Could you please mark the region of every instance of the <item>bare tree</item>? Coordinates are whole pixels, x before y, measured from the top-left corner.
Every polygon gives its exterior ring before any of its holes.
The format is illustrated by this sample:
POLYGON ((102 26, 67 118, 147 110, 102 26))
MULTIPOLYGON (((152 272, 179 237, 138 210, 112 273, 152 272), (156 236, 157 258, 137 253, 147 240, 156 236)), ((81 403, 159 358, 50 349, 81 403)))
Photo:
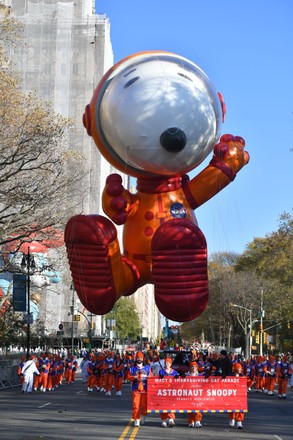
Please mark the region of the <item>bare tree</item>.
POLYGON ((48 235, 54 235, 59 228, 63 228, 66 219, 73 214, 76 204, 73 192, 78 181, 82 178, 80 165, 84 159, 79 153, 72 151, 68 148, 68 132, 72 127, 72 122, 53 112, 48 103, 41 101, 32 93, 27 96, 21 92, 7 53, 17 35, 18 23, 4 14, 0 20, 0 197, 0 245, 5 245, 13 243, 17 247, 24 241, 37 240, 41 241, 48 235))

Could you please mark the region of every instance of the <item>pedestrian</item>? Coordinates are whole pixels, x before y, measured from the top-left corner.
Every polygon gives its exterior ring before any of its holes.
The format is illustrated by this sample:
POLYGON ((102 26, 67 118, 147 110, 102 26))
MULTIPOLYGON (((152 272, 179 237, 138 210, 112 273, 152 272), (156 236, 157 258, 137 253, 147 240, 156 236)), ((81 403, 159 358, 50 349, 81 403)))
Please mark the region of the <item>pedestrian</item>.
POLYGON ((226 350, 221 350, 220 353, 220 357, 215 360, 211 360, 211 362, 215 367, 215 376, 221 376, 224 380, 227 376, 231 376, 232 374, 232 361, 229 359, 228 354, 226 350))
POLYGON ((147 378, 152 375, 150 365, 144 365, 144 357, 142 352, 137 352, 135 364, 130 368, 128 372, 127 379, 132 382, 132 417, 134 420, 134 426, 137 427, 144 423, 147 412, 147 378))
POLYGON ((80 367, 82 375, 82 381, 83 383, 87 383, 88 376, 87 367, 89 363, 89 361, 88 354, 84 354, 83 359, 81 362, 80 367))
POLYGON ((151 360, 150 365, 153 376, 158 376, 159 372, 162 368, 162 366, 160 362, 160 358, 159 354, 156 354, 155 356, 154 354, 151 360))
MULTIPOLYGON (((164 368, 159 371, 159 377, 162 378, 169 376, 176 378, 180 377, 178 371, 174 370, 172 367, 172 362, 173 364, 172 358, 168 357, 164 359, 164 368)), ((175 413, 171 412, 167 412, 169 413, 160 413, 161 422, 161 426, 165 428, 166 427, 174 427, 175 425, 175 413)))
POLYGON ((23 375, 24 380, 22 388, 22 392, 24 393, 26 392, 31 394, 33 385, 34 375, 40 375, 40 374, 36 366, 36 358, 35 356, 31 356, 29 360, 25 362, 24 366, 23 366, 21 371, 21 375, 23 375))

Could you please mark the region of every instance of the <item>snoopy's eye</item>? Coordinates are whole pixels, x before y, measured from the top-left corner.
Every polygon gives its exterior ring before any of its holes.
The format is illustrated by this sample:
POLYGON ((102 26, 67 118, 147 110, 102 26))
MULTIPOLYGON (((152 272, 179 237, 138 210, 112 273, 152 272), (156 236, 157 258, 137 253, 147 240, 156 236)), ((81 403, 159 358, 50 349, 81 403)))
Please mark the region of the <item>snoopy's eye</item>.
POLYGON ((137 77, 135 77, 130 80, 124 85, 124 89, 130 86, 139 79, 138 75, 137 77))

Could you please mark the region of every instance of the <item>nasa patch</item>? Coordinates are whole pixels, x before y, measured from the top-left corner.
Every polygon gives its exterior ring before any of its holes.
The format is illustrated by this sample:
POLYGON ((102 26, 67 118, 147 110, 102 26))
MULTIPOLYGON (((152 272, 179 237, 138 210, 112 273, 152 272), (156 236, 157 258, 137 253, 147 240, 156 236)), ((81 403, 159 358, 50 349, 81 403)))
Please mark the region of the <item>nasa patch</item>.
POLYGON ((170 212, 172 216, 172 217, 177 218, 185 218, 186 216, 186 210, 184 206, 180 203, 173 203, 170 208, 170 212))

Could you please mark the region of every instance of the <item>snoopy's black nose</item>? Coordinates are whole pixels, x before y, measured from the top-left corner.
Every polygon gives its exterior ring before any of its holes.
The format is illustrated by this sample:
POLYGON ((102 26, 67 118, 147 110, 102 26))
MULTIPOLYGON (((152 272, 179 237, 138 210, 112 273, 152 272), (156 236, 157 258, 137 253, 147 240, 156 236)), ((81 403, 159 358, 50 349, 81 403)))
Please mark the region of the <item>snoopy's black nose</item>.
POLYGON ((186 145, 187 139, 185 133, 180 129, 176 127, 170 127, 163 132, 160 137, 160 142, 163 148, 167 151, 174 153, 179 152, 184 149, 185 145, 186 145))

